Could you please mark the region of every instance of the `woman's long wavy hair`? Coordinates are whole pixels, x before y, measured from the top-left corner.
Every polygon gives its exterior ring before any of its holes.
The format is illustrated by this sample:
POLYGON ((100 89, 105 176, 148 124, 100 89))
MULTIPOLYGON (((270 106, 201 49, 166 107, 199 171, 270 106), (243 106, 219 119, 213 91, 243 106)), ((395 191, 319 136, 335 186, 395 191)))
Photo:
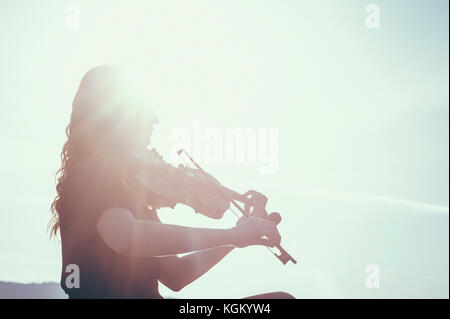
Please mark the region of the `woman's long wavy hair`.
MULTIPOLYGON (((92 167, 94 173, 96 167, 104 167, 109 164, 119 168, 125 166, 124 156, 143 135, 142 128, 142 116, 137 109, 129 105, 133 104, 123 88, 119 68, 103 65, 90 70, 82 79, 72 104, 72 111, 70 121, 66 128, 67 139, 60 154, 61 164, 55 175, 57 182, 56 191, 57 195, 51 205, 52 215, 48 226, 51 236, 57 236, 61 223, 61 217, 64 213, 64 201, 68 186, 73 182, 73 178, 77 175, 77 169, 81 168, 92 167)), ((110 170, 119 175, 125 172, 120 169, 110 170)))

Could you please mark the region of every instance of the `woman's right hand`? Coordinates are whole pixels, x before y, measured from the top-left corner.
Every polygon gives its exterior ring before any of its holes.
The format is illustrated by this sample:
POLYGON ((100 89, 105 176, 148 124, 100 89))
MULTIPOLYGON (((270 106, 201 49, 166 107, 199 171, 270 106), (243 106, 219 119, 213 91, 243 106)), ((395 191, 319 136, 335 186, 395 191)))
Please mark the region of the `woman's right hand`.
POLYGON ((266 220, 251 216, 240 219, 238 223, 234 228, 230 229, 231 233, 231 243, 235 246, 240 248, 245 247, 252 245, 262 245, 270 247, 280 244, 281 237, 277 229, 276 223, 266 220))

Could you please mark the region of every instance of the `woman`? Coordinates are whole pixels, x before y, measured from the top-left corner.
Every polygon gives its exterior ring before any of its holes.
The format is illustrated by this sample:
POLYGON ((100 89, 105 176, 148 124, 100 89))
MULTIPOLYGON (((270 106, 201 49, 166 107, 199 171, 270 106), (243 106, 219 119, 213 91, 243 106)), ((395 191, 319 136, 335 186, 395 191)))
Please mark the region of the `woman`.
MULTIPOLYGON (((137 159, 136 154, 145 153, 156 118, 152 113, 138 107, 125 91, 116 68, 109 66, 100 66, 91 70, 83 77, 73 102, 70 122, 66 130, 68 139, 63 148, 57 186, 57 196, 52 206, 51 234, 61 233, 63 263, 61 285, 70 298, 162 298, 158 291, 158 281, 174 291, 178 291, 204 274, 236 247, 255 245, 273 246, 281 240, 274 223, 251 217, 238 223, 235 227, 223 230, 185 227, 161 223, 155 210, 144 202, 138 191, 134 191, 132 177, 137 159), (79 285, 70 285, 68 269, 73 269, 73 264, 79 267, 79 285), (176 255, 194 251, 196 252, 182 257, 176 255)), ((264 298, 288 298, 292 296, 284 293, 271 293, 253 297, 264 298)))

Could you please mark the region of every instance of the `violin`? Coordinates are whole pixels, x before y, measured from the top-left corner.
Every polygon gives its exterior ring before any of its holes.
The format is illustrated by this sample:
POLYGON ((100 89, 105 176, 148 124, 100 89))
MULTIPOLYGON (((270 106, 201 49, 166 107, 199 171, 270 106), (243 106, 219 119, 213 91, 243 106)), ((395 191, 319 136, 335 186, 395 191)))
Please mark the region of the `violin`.
MULTIPOLYGON (((137 165, 134 170, 137 182, 145 188, 145 204, 154 209, 165 207, 173 208, 179 203, 189 206, 196 212, 214 219, 220 219, 228 209, 232 210, 237 217, 241 217, 234 211, 233 207, 246 217, 252 216, 263 219, 269 220, 277 224, 281 222, 281 216, 276 211, 270 214, 266 211, 267 197, 257 191, 251 190, 241 194, 220 184, 218 180, 203 170, 200 166, 183 148, 176 153, 181 157, 184 153, 194 166, 180 164, 177 168, 165 162, 153 148, 137 161, 137 165), (243 208, 237 202, 244 204, 243 208)), ((278 254, 269 249, 284 265, 290 261, 296 264, 297 262, 281 245, 277 244, 278 254)))

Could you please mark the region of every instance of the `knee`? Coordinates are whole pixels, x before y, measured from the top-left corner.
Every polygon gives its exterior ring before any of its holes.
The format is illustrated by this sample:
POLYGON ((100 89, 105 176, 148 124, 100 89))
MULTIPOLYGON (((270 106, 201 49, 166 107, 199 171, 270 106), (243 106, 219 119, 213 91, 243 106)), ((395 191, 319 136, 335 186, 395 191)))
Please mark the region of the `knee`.
POLYGON ((276 295, 276 299, 297 299, 294 296, 288 293, 284 292, 277 292, 275 293, 276 295))

